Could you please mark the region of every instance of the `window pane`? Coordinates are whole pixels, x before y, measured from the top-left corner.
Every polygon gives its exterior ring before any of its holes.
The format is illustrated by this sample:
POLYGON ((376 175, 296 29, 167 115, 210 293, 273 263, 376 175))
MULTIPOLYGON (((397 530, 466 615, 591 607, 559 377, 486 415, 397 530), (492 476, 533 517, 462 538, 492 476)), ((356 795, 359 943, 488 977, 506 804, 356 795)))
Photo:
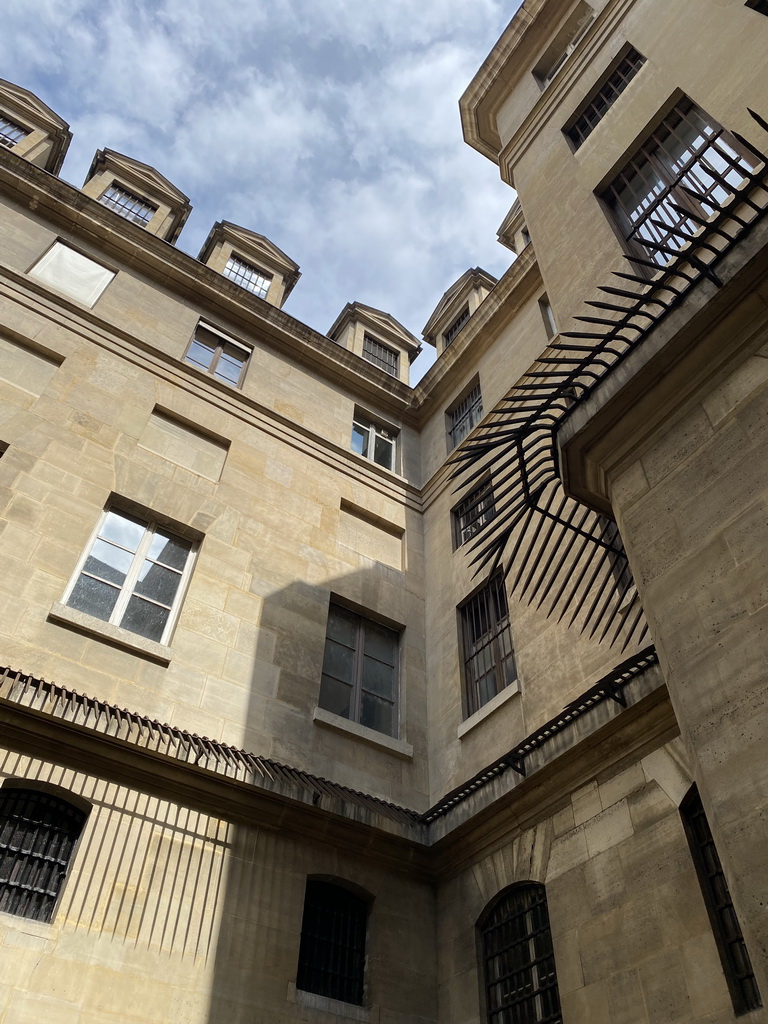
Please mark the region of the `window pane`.
POLYGON ((362 683, 363 689, 374 693, 389 700, 394 700, 394 687, 395 671, 393 666, 366 657, 364 658, 362 683))
POLYGON ((351 447, 354 452, 365 457, 369 457, 368 448, 369 433, 368 429, 355 422, 353 426, 351 443, 351 447))
POLYGON ((156 531, 149 548, 148 557, 153 559, 173 568, 184 570, 191 547, 191 543, 178 537, 171 536, 159 530, 156 531))
POLYGON ((365 625, 365 641, 364 646, 365 654, 391 665, 395 665, 399 641, 399 637, 395 631, 371 621, 367 621, 365 625))
POLYGON ((127 573, 133 561, 133 554, 103 540, 97 539, 93 546, 84 566, 84 571, 115 584, 119 587, 123 585, 127 573))
POLYGON ((155 641, 160 641, 170 613, 168 609, 133 596, 130 600, 125 613, 120 623, 121 627, 155 641))
POLYGON ((98 536, 108 539, 130 551, 135 552, 146 531, 146 523, 122 513, 110 511, 107 515, 98 536))
POLYGON ((355 651, 339 644, 329 638, 326 643, 323 666, 323 672, 351 685, 354 681, 355 651))
POLYGON ((390 736, 394 735, 393 704, 364 691, 361 697, 361 711, 360 724, 390 736))
POLYGON ((356 647, 357 641, 357 635, 360 617, 353 612, 337 605, 330 605, 327 630, 328 637, 335 639, 350 647, 356 647))
POLYGON ((214 372, 214 376, 234 384, 238 383, 244 363, 246 362, 246 357, 245 352, 241 355, 234 350, 230 349, 225 349, 221 353, 214 372))
POLYGON ((113 610, 120 592, 118 588, 83 575, 81 575, 78 579, 67 603, 71 607, 105 621, 108 620, 113 610))
POLYGON ((211 365, 216 349, 212 346, 205 344, 198 339, 194 339, 191 344, 185 357, 186 361, 199 366, 207 370, 211 365))
POLYGON ((352 687, 336 679, 324 675, 322 678, 319 703, 322 708, 347 719, 351 718, 351 712, 352 687))
POLYGON ((374 462, 383 467, 388 469, 392 469, 394 457, 394 442, 377 434, 375 438, 374 455, 374 462))
POLYGON ((134 592, 166 605, 171 605, 178 589, 182 577, 178 572, 147 560, 142 565, 134 592))

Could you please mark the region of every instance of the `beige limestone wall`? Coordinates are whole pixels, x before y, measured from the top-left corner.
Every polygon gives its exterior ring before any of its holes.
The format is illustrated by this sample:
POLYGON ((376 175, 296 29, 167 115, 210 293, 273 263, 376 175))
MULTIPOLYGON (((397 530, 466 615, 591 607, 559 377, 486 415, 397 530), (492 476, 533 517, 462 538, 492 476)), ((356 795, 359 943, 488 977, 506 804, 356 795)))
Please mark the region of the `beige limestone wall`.
MULTIPOLYGON (((480 1010, 482 980, 476 926, 485 909, 504 888, 518 882, 533 881, 545 884, 563 1018, 567 1024, 655 1024, 734 1021, 734 1013, 678 810, 691 778, 682 744, 678 739, 636 760, 611 766, 571 793, 566 783, 561 800, 534 827, 512 828, 439 888, 437 901, 439 1009, 442 1024, 462 1024, 484 1020, 480 1010)), ((763 1010, 754 1019, 764 1020, 763 1010)))
POLYGON ((92 805, 53 921, 47 925, 0 912, 0 945, 4 967, 0 990, 0 1020, 5 1024, 123 1024, 216 1024, 224 1019, 237 1024, 266 1020, 282 1024, 298 1021, 357 1020, 402 1024, 435 1021, 434 950, 434 897, 429 886, 382 867, 368 854, 343 853, 303 839, 299 841, 253 825, 236 825, 179 803, 169 802, 5 750, 0 755, 0 777, 30 780, 27 784, 60 787, 63 795, 73 794, 92 805), (297 991, 295 985, 306 878, 311 875, 342 879, 372 896, 367 942, 365 1009, 350 1007, 297 991))

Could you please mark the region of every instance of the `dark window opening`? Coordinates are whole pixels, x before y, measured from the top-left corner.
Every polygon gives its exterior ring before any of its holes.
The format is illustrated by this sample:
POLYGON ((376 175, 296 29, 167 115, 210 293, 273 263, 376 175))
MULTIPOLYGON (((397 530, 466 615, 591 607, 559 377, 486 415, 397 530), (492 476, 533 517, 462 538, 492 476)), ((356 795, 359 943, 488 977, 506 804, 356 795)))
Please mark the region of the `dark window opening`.
POLYGON ((746 0, 746 6, 764 15, 768 16, 768 0, 746 0))
POLYGON ((399 353, 380 342, 365 332, 363 344, 363 357, 370 362, 378 366, 386 372, 397 377, 399 370, 399 353))
POLYGON ((124 218, 145 227, 157 211, 157 207, 113 182, 100 197, 100 202, 124 218))
POLYGON ((497 902, 480 927, 482 947, 487 1024, 559 1024, 562 1020, 545 890, 543 884, 527 883, 512 888, 497 902))
POLYGON ((469 494, 452 510, 453 522, 454 548, 459 547, 474 537, 485 524, 493 519, 495 515, 495 509, 493 489, 491 481, 487 480, 469 494))
POLYGON ((731 198, 752 167, 735 139, 688 99, 684 98, 673 109, 624 167, 604 193, 604 199, 613 211, 629 245, 662 266, 667 265, 698 231, 701 225, 731 198))
POLYGON ((366 901, 343 887, 324 881, 309 879, 307 883, 304 908, 296 985, 298 989, 353 1004, 362 1005, 364 996, 365 944, 368 906, 366 901))
POLYGON ((229 258, 223 272, 224 276, 261 298, 266 298, 272 279, 270 275, 251 264, 233 254, 229 258))
POLYGON ((462 642, 464 659, 464 677, 467 715, 471 715, 517 679, 517 674, 509 621, 508 608, 503 576, 498 573, 460 608, 462 642))
POLYGON ((470 432, 483 416, 483 409, 481 389, 479 383, 472 387, 457 404, 449 410, 448 415, 450 423, 449 430, 451 448, 455 448, 470 432))
POLYGON ((85 812, 46 792, 6 786, 0 790, 0 911, 47 923, 52 919, 60 891, 68 870, 74 848, 86 818, 85 812))
POLYGON ((0 114, 0 145, 11 148, 30 134, 30 130, 26 129, 12 120, 6 114, 0 114))
POLYGON ((760 1007, 762 1003, 750 959, 712 834, 698 790, 694 783, 681 804, 680 811, 694 864, 699 881, 736 1015, 740 1015, 760 1007))
POLYGON ((444 348, 448 347, 470 317, 469 305, 467 305, 443 334, 444 348))
POLYGON ((579 148, 606 114, 640 69, 645 62, 645 58, 634 48, 630 48, 617 65, 584 106, 570 128, 566 129, 566 134, 575 149, 579 148))

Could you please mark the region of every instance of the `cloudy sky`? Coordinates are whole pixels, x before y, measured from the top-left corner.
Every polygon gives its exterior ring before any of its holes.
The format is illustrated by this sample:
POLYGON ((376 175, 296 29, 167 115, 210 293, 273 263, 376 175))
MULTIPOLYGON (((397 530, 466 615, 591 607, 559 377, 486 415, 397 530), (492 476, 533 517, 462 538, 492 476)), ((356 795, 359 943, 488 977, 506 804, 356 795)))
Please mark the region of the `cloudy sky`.
MULTIPOLYGON (((325 333, 347 300, 357 300, 389 311, 417 336, 443 292, 467 267, 479 265, 499 276, 508 267, 513 255, 496 241, 495 233, 515 195, 500 182, 497 168, 462 142, 457 100, 518 6, 516 0, 302 0, 246 0, 238 4, 198 0, 4 0, 3 76, 32 90, 70 123, 74 136, 61 176, 80 186, 96 149, 108 147, 151 163, 191 197, 194 210, 177 244, 196 256, 214 220, 228 219, 266 235, 301 265, 303 275, 285 306, 287 312, 325 333)), ((422 354, 414 368, 419 378, 432 359, 422 354)))

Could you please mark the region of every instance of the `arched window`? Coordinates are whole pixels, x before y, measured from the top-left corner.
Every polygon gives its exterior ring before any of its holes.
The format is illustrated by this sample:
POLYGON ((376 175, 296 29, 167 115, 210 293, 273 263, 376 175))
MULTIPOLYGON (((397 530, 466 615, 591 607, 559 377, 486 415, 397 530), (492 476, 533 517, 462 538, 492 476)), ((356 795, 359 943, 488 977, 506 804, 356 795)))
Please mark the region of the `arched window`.
POLYGON ((561 1014, 546 898, 544 886, 536 883, 526 883, 509 888, 495 903, 480 924, 485 990, 487 1024, 561 1024, 561 1014))
POLYGON ((735 1011, 738 1016, 760 1007, 762 1003, 750 959, 712 834, 698 790, 694 783, 680 804, 680 812, 726 979, 735 1011))
POLYGON ((0 791, 0 911, 44 922, 52 920, 57 899, 67 872, 75 844, 81 832, 86 816, 86 812, 47 792, 5 785, 0 791))
POLYGON ((362 1006, 364 990, 365 946, 368 905, 366 900, 345 888, 327 881, 308 879, 306 890, 296 986, 299 989, 362 1006))

